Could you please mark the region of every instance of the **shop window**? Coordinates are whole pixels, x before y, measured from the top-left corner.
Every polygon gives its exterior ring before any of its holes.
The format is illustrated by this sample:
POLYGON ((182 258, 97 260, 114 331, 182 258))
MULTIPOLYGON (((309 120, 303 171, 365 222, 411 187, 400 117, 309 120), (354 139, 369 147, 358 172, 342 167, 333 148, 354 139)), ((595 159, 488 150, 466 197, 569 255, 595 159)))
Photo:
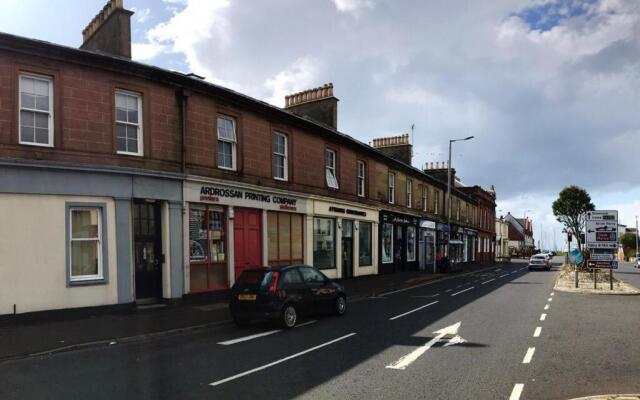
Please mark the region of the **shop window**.
POLYGON ((364 162, 362 161, 357 161, 357 195, 360 197, 365 197, 365 182, 366 184, 365 175, 366 167, 364 162))
POLYGON ((339 189, 336 172, 336 152, 327 148, 325 152, 326 176, 326 182, 328 187, 334 189, 339 189))
POLYGON ((268 212, 267 217, 268 249, 268 261, 269 265, 290 265, 303 263, 303 216, 299 214, 284 213, 276 212, 268 212))
POLYGON ((83 204, 67 204, 67 215, 68 221, 66 238, 67 242, 68 283, 71 285, 93 283, 97 282, 102 283, 106 282, 106 272, 104 266, 108 264, 107 260, 106 229, 103 224, 105 209, 105 205, 83 204))
POLYGON ((191 206, 189 210, 189 231, 190 287, 192 292, 222 289, 227 288, 227 265, 226 242, 225 215, 223 209, 219 207, 197 207, 191 206))
POLYGON ((116 140, 116 149, 119 154, 139 155, 143 155, 143 149, 142 110, 142 97, 137 94, 121 91, 117 91, 115 95, 116 140))
POLYGON ((393 224, 388 223, 384 223, 382 227, 382 239, 381 237, 382 245, 382 263, 393 263, 393 224))
POLYGON ((217 120, 218 152, 217 163, 219 168, 234 170, 236 169, 236 147, 237 143, 236 130, 236 122, 233 118, 225 116, 219 116, 217 120))
POLYGON ((275 179, 284 181, 288 180, 288 161, 287 136, 283 134, 279 133, 273 133, 273 173, 275 179))
POLYGON ((336 240, 335 223, 335 219, 314 217, 313 244, 313 263, 316 268, 323 269, 331 269, 335 268, 336 261, 335 244, 336 240))
POLYGON ((408 226, 407 229, 407 261, 416 261, 416 226, 408 226))
POLYGON ((53 147, 53 82, 51 78, 31 75, 21 75, 19 83, 19 124, 20 128, 19 143, 24 144, 53 147))
POLYGON ((359 266, 362 267, 372 266, 372 223, 368 222, 358 222, 359 242, 359 266))

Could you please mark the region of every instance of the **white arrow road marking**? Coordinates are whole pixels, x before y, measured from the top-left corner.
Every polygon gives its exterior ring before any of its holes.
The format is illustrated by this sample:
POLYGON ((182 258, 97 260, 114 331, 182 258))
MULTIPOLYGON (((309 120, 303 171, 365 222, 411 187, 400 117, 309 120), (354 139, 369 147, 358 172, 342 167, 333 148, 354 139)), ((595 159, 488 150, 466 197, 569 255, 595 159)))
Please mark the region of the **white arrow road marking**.
POLYGON ((448 342, 444 344, 444 347, 448 347, 449 346, 463 343, 467 342, 467 340, 458 335, 457 335, 446 341, 448 342))
POLYGON ((316 350, 356 335, 353 331, 352 333, 348 334, 305 350, 286 357, 264 365, 229 377, 218 381, 213 382, 208 385, 212 386, 216 386, 239 378, 268 368, 316 350))
POLYGON ((393 369, 403 370, 405 369, 416 360, 436 343, 442 339, 445 335, 456 335, 462 322, 458 322, 440 330, 433 332, 436 336, 423 345, 419 347, 410 353, 402 357, 393 363, 386 366, 386 368, 393 369))
POLYGON ((397 319, 412 313, 420 310, 427 307, 432 305, 438 303, 438 301, 435 301, 422 306, 421 306, 409 311, 399 315, 389 318, 390 321, 393 320, 397 319))
POLYGON ((522 393, 524 386, 524 384, 518 383, 516 384, 515 384, 513 389, 509 398, 509 400, 519 400, 520 397, 522 393))
POLYGON ((530 363, 535 352, 535 347, 529 347, 526 353, 522 363, 524 364, 528 364, 530 363))
POLYGON ((534 332, 533 337, 539 337, 541 332, 541 327, 536 327, 535 331, 534 332))

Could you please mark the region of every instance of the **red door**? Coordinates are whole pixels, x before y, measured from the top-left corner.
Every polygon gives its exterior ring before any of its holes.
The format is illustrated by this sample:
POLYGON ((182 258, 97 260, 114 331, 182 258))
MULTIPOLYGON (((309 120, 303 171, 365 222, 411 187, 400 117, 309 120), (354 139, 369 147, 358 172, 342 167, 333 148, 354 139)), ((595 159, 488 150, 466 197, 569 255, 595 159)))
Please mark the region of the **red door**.
POLYGON ((236 208, 234 211, 234 246, 235 274, 236 280, 244 269, 262 266, 262 230, 261 226, 262 214, 261 210, 244 209, 236 208))

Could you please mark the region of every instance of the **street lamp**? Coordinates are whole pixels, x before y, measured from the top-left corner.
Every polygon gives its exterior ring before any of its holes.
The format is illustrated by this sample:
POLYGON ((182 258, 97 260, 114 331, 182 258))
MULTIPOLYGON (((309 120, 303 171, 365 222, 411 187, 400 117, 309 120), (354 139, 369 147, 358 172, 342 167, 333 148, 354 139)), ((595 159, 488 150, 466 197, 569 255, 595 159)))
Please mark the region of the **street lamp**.
POLYGON ((448 173, 447 188, 448 222, 448 234, 446 254, 447 258, 450 258, 450 253, 451 231, 451 173, 452 151, 452 143, 460 141, 466 141, 474 138, 474 136, 470 136, 463 139, 457 139, 449 140, 449 148, 448 173))
POLYGON ((638 233, 639 235, 638 228, 638 216, 635 216, 636 220, 636 230, 635 234, 636 240, 636 261, 635 266, 638 267, 638 233))

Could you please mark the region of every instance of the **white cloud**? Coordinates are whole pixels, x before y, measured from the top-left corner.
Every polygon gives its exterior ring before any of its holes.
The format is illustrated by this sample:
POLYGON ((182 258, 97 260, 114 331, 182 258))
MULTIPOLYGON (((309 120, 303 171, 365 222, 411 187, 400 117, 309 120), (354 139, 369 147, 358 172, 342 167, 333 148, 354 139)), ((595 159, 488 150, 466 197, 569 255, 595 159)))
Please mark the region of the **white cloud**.
POLYGON ((131 7, 131 11, 135 12, 134 13, 135 18, 138 23, 145 23, 149 18, 151 13, 151 9, 149 8, 138 9, 135 7, 131 7))
POLYGON ((306 56, 296 60, 285 69, 281 71, 273 77, 266 80, 264 84, 265 88, 271 92, 270 96, 265 100, 270 103, 282 107, 284 106, 284 96, 295 92, 307 89, 316 84, 321 66, 319 61, 310 56, 306 56))
POLYGON ((337 10, 343 13, 351 14, 358 17, 362 11, 368 8, 373 8, 373 3, 369 0, 332 0, 337 10))
POLYGON ((159 43, 151 42, 146 43, 132 43, 132 59, 139 61, 145 61, 153 59, 166 50, 166 46, 159 43))

